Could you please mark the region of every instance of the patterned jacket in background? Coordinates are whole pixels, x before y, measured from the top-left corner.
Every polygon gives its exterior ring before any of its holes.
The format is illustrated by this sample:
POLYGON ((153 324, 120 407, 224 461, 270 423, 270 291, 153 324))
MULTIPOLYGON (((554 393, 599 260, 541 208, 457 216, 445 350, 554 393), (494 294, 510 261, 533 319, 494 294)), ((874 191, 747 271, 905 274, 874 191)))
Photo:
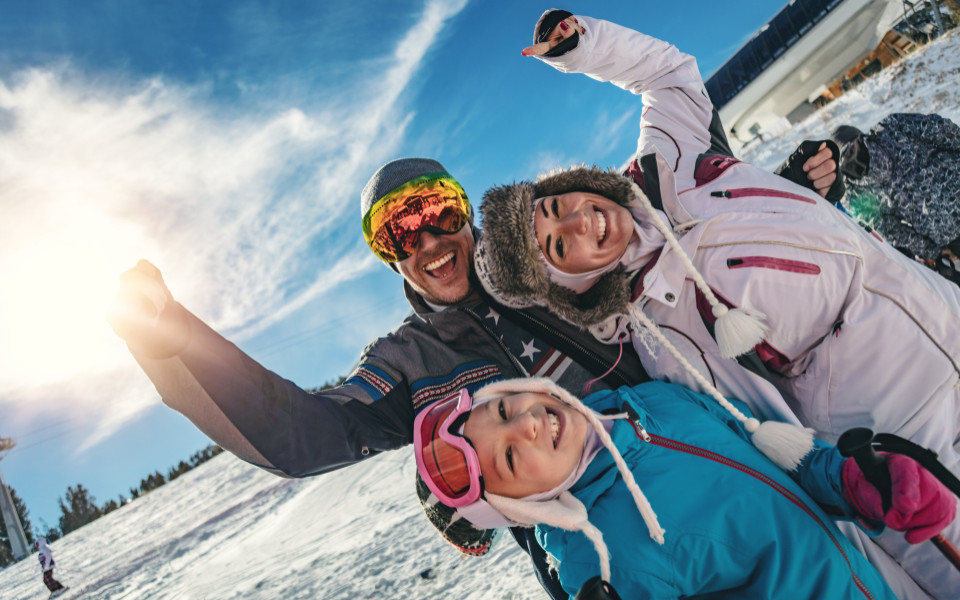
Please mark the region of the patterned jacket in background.
POLYGON ((936 259, 947 245, 960 236, 960 125, 935 114, 896 113, 886 117, 863 136, 870 156, 868 173, 861 179, 846 178, 847 194, 842 202, 845 209, 858 220, 874 229, 896 248, 908 251, 922 258, 936 259))

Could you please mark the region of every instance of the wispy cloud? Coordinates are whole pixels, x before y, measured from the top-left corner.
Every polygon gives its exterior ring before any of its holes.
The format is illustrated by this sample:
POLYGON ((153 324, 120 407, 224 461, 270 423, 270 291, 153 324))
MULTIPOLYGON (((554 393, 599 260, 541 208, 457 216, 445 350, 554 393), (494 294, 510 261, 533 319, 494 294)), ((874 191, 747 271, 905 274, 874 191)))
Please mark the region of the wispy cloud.
POLYGON ((291 107, 267 114, 225 110, 205 85, 184 85, 165 77, 136 80, 89 72, 67 62, 17 72, 0 83, 0 253, 0 404, 25 418, 52 405, 97 424, 81 449, 105 438, 155 400, 118 339, 108 329, 102 316, 117 275, 143 256, 158 264, 175 296, 217 328, 248 336, 269 327, 333 288, 372 269, 377 264, 356 233, 358 192, 375 166, 390 157, 403 140, 412 115, 405 98, 426 55, 442 35, 444 26, 467 2, 428 1, 414 25, 373 69, 358 69, 360 100, 337 98, 309 107, 291 107), (52 389, 65 384, 81 402, 57 402, 52 389), (119 367, 128 371, 104 395, 102 378, 119 367), (31 389, 43 402, 31 404, 31 389))

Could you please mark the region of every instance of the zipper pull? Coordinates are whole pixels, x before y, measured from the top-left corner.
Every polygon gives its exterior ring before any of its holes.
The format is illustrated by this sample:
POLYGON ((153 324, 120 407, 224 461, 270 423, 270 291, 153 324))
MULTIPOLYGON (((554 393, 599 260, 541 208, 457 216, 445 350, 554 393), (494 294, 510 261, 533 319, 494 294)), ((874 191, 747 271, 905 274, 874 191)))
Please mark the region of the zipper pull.
POLYGON ((732 197, 732 195, 730 191, 722 190, 724 191, 714 191, 710 193, 710 196, 715 197, 723 197, 728 198, 732 197))
POLYGON ((634 426, 641 438, 646 442, 650 442, 652 439, 641 423, 639 416, 630 404, 626 403, 624 406, 626 412, 631 422, 634 426))

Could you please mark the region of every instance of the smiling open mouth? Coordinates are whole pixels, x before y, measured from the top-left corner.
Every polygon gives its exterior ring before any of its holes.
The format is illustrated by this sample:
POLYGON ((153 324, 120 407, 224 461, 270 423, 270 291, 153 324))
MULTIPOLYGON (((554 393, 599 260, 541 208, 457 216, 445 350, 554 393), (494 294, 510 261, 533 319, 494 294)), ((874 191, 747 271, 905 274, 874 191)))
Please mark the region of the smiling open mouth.
POLYGON ((560 430, 560 421, 558 416, 552 412, 548 412, 547 414, 551 427, 551 435, 553 443, 554 448, 556 448, 559 436, 560 430))
POLYGON ((455 251, 451 251, 443 256, 421 267, 423 271, 436 277, 442 278, 447 275, 452 271, 454 264, 449 264, 455 258, 455 251), (448 268, 441 268, 445 266, 448 268))
POLYGON ((596 212, 598 226, 597 227, 597 241, 598 245, 602 243, 606 236, 606 219, 604 214, 599 208, 594 208, 595 214, 596 212))

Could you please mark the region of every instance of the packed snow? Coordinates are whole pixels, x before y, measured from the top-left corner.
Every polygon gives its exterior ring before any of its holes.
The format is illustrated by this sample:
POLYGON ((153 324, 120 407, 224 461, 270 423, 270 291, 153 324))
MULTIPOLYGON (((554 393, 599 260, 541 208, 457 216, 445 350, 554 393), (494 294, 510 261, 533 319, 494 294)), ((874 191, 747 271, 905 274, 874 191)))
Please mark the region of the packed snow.
MULTIPOLYGON (((544 598, 528 559, 507 534, 485 558, 464 558, 436 534, 420 511, 414 492, 415 462, 407 449, 372 458, 363 464, 318 477, 298 480, 275 477, 224 453, 179 478, 51 544, 56 562, 55 577, 70 588, 60 599, 198 599, 264 598, 383 599, 395 600, 446 597, 467 600, 544 598)), ((850 124, 865 130, 892 112, 935 112, 960 123, 960 31, 956 30, 871 79, 802 122, 741 151, 742 158, 772 169, 804 139, 824 139, 837 125, 850 124)), ((0 572, 0 596, 5 600, 24 600, 48 597, 35 554, 0 572)))

